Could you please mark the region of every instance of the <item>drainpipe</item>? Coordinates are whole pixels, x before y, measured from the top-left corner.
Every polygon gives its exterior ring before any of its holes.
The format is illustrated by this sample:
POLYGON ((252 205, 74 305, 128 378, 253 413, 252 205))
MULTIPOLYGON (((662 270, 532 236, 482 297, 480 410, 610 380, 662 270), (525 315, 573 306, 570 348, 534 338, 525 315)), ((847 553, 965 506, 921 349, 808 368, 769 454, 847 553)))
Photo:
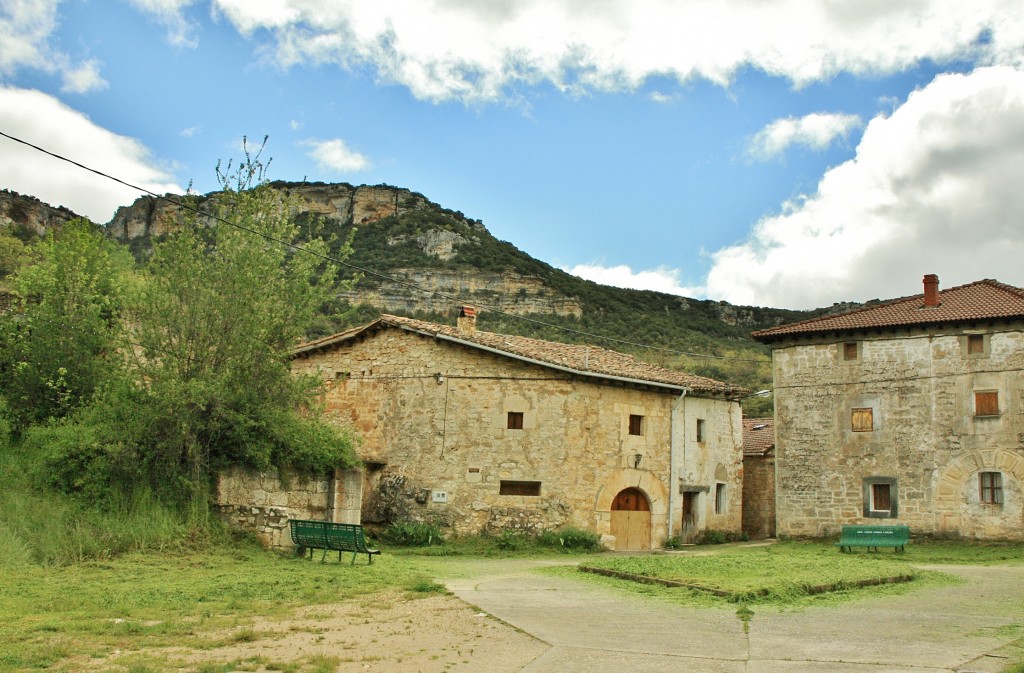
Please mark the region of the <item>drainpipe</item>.
MULTIPOLYGON (((677 489, 676 485, 676 465, 675 461, 676 449, 676 441, 675 424, 677 412, 682 413, 684 405, 684 399, 688 393, 688 389, 684 389, 680 396, 673 403, 672 412, 670 416, 670 469, 668 481, 668 502, 667 533, 668 537, 672 537, 673 533, 675 493, 677 489)), ((683 452, 682 458, 685 465, 685 423, 681 448, 683 452)))

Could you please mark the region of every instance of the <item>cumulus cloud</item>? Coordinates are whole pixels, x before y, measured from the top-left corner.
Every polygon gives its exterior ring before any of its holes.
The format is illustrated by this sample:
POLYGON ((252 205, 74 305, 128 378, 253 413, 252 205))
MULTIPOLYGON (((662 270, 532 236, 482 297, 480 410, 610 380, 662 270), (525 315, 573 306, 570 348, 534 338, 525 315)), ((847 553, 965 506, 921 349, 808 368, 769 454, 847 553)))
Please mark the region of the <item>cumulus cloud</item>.
POLYGON ((642 290, 649 290, 684 296, 693 296, 700 291, 696 288, 683 286, 680 282, 680 271, 662 266, 651 270, 633 271, 628 265, 605 266, 598 263, 591 263, 562 268, 564 271, 581 278, 602 284, 617 287, 642 290))
POLYGON ((853 159, 826 172, 813 193, 786 204, 780 214, 759 221, 746 242, 714 252, 705 290, 707 296, 736 303, 806 308, 828 305, 836 301, 892 297, 919 292, 921 275, 936 272, 947 286, 989 277, 1024 285, 1024 237, 1020 236, 1024 212, 1024 192, 1020 184, 1020 167, 1024 165, 1024 70, 999 66, 979 69, 969 74, 944 74, 913 94, 889 116, 878 116, 868 124, 853 159))
POLYGON ((167 27, 167 41, 174 46, 195 48, 198 44, 197 27, 195 22, 187 19, 183 13, 186 8, 193 4, 196 0, 130 0, 130 3, 138 9, 149 14, 167 27))
POLYGON ((846 138, 850 131, 862 124, 860 117, 856 115, 833 113, 813 113, 800 118, 787 118, 774 121, 752 137, 748 145, 747 153, 751 158, 763 161, 779 156, 792 145, 801 145, 816 150, 827 149, 837 138, 846 138))
POLYGON ((94 60, 89 60, 77 67, 66 70, 63 74, 64 81, 61 92, 81 94, 96 90, 108 88, 108 82, 99 75, 99 63, 94 60))
MULTIPOLYGON (((9 134, 160 194, 169 192, 180 193, 184 191, 167 173, 156 165, 148 149, 135 139, 115 134, 94 124, 84 115, 70 108, 51 96, 37 91, 0 86, 0 127, 9 134)), ((34 196, 47 203, 65 206, 98 222, 108 222, 117 206, 131 204, 139 192, 0 136, 0 175, 4 176, 4 187, 20 193, 34 196)))
POLYGON ((351 150, 342 139, 318 140, 311 139, 300 143, 309 149, 307 155, 315 160, 321 169, 340 172, 356 172, 368 169, 370 165, 369 159, 362 154, 351 150))
MULTIPOLYGON (((654 74, 685 82, 698 77, 725 85, 739 69, 750 67, 788 79, 800 86, 845 72, 866 75, 900 71, 923 61, 971 59, 990 64, 1021 64, 1024 23, 1018 0, 1003 0, 825 3, 802 0, 780 0, 769 3, 740 0, 659 0, 582 3, 577 0, 403 0, 395 2, 316 3, 305 0, 254 2, 247 0, 213 0, 213 11, 248 36, 257 36, 265 53, 283 68, 301 64, 373 67, 382 80, 400 83, 421 99, 479 101, 500 100, 521 84, 549 83, 566 91, 633 89, 654 74)), ((139 3, 181 7, 187 0, 135 0, 139 3)))

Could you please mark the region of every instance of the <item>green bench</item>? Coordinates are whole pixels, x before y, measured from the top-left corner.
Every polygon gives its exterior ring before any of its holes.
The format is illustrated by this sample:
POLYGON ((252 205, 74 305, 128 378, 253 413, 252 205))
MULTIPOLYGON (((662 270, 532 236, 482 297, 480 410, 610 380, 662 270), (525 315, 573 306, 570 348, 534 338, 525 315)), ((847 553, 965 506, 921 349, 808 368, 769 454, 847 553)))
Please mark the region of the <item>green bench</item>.
POLYGON ((901 525, 888 526, 884 525, 843 525, 840 540, 834 544, 840 547, 841 551, 852 551, 852 547, 867 547, 869 551, 873 548, 877 551, 879 547, 892 547, 896 550, 904 551, 905 545, 909 543, 909 526, 901 525))
POLYGON ((357 554, 364 553, 368 555, 368 562, 372 564, 372 556, 380 553, 379 549, 372 549, 367 546, 362 525, 293 519, 289 519, 290 533, 298 555, 304 556, 307 548, 312 559, 314 549, 324 549, 322 563, 326 558, 326 552, 338 550, 340 563, 343 552, 353 552, 352 564, 354 564, 357 554))

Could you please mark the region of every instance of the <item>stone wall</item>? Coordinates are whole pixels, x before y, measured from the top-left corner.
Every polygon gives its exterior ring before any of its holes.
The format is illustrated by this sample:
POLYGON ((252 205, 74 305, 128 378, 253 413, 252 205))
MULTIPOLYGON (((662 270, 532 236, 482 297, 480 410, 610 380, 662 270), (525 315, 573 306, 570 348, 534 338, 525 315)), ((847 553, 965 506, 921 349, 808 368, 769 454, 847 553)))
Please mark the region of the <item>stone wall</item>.
POLYGON ((321 520, 342 523, 359 523, 362 491, 362 470, 337 470, 333 476, 318 479, 299 476, 283 478, 275 468, 262 472, 239 468, 234 468, 219 475, 213 506, 229 525, 255 533, 267 548, 286 548, 292 546, 287 522, 291 519, 321 520))
POLYGON ((716 514, 712 501, 703 502, 701 520, 710 527, 739 531, 741 521, 739 404, 733 402, 686 397, 653 388, 599 382, 395 328, 388 328, 294 359, 293 370, 321 375, 326 383, 325 410, 349 419, 362 440, 359 454, 368 467, 363 504, 363 522, 430 521, 459 534, 508 530, 539 531, 571 525, 610 535, 611 501, 623 488, 640 488, 651 501, 652 546, 660 546, 671 525, 681 526, 680 484, 701 483, 713 493, 717 474, 735 494, 725 511, 716 514), (643 434, 629 435, 629 415, 643 415, 643 434), (693 431, 697 417, 706 419, 706 437, 698 444, 693 431), (522 413, 522 429, 508 429, 508 412, 522 413), (516 482, 537 488, 535 494, 513 494, 516 482))
POLYGON ((746 455, 743 460, 743 532, 753 539, 758 539, 775 536, 775 462, 774 451, 763 455, 746 455))
POLYGON ((866 336, 837 343, 819 341, 777 346, 773 358, 776 397, 778 534, 782 535, 825 535, 837 533, 841 525, 869 522, 909 524, 914 532, 990 538, 1024 538, 1024 399, 1021 372, 1024 367, 1024 333, 1021 325, 982 327, 966 331, 984 336, 984 353, 968 355, 965 331, 940 330, 866 336), (876 479, 890 479, 896 495, 896 516, 882 519, 866 510, 867 488, 876 479), (996 505, 979 502, 979 474, 990 470, 1001 474, 1003 503, 996 505), (975 413, 975 392, 996 391, 1000 413, 981 417, 975 413), (871 409, 873 425, 866 431, 854 431, 851 419, 855 409, 871 409), (846 360, 843 355, 843 343, 857 343, 857 359, 846 360))

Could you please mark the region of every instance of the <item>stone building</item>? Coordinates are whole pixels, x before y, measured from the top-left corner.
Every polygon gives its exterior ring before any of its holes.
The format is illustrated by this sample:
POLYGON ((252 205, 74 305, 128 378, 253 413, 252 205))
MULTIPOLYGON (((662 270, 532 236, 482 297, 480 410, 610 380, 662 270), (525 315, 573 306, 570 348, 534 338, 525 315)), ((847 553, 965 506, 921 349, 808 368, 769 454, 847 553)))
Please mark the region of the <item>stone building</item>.
POLYGON ((754 337, 772 347, 775 393, 777 530, 780 535, 822 536, 837 533, 841 525, 874 522, 907 524, 917 533, 1024 539, 1024 395, 1021 372, 1024 367, 1024 290, 987 279, 940 292, 936 275, 926 275, 923 293, 840 314, 755 332, 754 337))
POLYGON ((743 495, 742 529, 744 533, 752 539, 758 539, 775 536, 775 441, 774 418, 743 418, 743 495))
POLYGON ((544 531, 571 525, 594 531, 616 549, 658 548, 668 535, 694 536, 704 528, 738 532, 741 526, 742 434, 739 398, 747 391, 721 382, 659 367, 610 350, 476 331, 474 310, 464 307, 455 327, 387 315, 367 325, 297 347, 293 354, 293 371, 323 377, 325 412, 349 420, 362 439, 359 453, 365 467, 362 521, 368 523, 414 521, 435 523, 459 534, 544 531))

